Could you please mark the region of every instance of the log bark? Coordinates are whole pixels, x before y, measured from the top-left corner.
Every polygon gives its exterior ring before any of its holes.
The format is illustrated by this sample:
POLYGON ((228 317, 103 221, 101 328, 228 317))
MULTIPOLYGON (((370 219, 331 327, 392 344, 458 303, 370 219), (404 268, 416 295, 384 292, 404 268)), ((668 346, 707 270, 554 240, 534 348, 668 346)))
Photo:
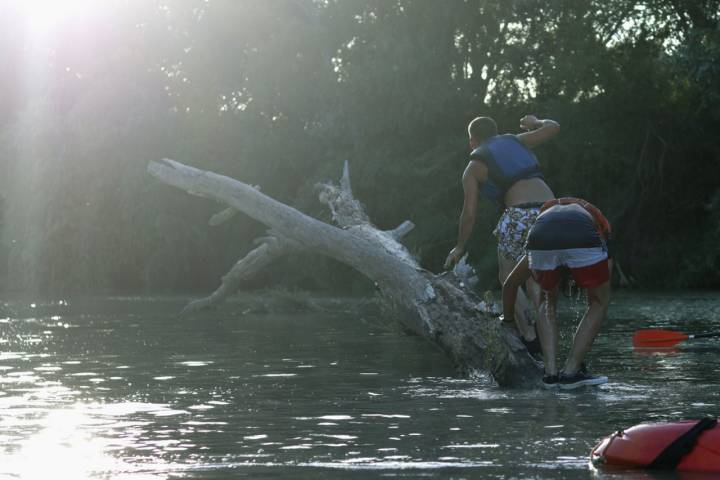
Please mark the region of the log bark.
POLYGON ((210 296, 186 307, 187 312, 212 304, 233 293, 239 282, 276 258, 291 251, 304 250, 331 257, 350 266, 376 283, 385 307, 408 331, 424 337, 444 350, 460 372, 469 376, 489 374, 501 387, 524 387, 537 385, 541 379, 542 366, 530 356, 514 330, 503 325, 483 309, 484 302, 468 288, 469 283, 451 271, 438 275, 423 269, 399 240, 413 228, 409 221, 390 231, 381 231, 372 224, 362 205, 352 194, 347 162, 339 185, 329 184, 318 185, 319 198, 330 210, 337 227, 308 216, 261 193, 258 189, 234 179, 167 159, 149 163, 148 172, 161 181, 196 195, 216 200, 261 222, 271 229, 271 238, 240 260, 224 278, 221 287, 210 296))

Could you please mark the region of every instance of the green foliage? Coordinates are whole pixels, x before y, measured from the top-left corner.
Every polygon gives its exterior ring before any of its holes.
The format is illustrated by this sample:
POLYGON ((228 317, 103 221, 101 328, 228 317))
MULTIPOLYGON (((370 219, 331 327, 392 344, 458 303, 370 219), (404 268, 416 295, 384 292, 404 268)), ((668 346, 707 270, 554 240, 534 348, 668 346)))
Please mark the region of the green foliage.
MULTIPOLYGON (((80 20, 69 19, 35 43, 18 9, 0 16, 0 58, 9 73, 0 77, 0 199, 0 277, 13 278, 4 288, 51 292, 96 291, 208 291, 265 229, 242 215, 217 228, 207 227, 207 218, 223 208, 155 183, 144 171, 148 160, 169 157, 262 186, 264 192, 327 221, 313 189, 316 182, 338 178, 344 160, 349 160, 354 191, 378 226, 390 230, 408 218, 418 226, 406 241, 425 267, 437 272, 455 239, 462 196, 460 178, 467 156, 466 124, 477 115, 492 115, 504 131, 516 131, 518 119, 527 112, 561 121, 561 136, 537 151, 548 181, 558 195, 584 196, 603 209, 615 226, 621 266, 642 286, 720 287, 719 252, 720 141, 715 133, 720 121, 720 11, 713 1, 578 1, 395 0, 212 0, 143 1, 108 0, 80 20)), ((327 259, 302 256, 275 264, 254 285, 299 285, 320 290, 368 291, 373 285, 327 259)), ((470 253, 487 289, 496 281, 495 243, 492 234, 498 207, 482 203, 470 253)))

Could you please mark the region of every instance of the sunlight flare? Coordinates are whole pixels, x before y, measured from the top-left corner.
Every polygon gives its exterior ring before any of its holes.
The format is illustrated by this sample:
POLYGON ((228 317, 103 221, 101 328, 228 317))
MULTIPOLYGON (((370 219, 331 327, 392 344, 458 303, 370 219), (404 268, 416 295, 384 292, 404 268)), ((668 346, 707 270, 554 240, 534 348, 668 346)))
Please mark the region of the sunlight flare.
POLYGON ((91 0, 65 0, 61 1, 53 0, 16 0, 12 5, 27 21, 31 31, 36 34, 41 34, 46 32, 62 22, 71 18, 78 18, 84 16, 92 6, 91 0))
POLYGON ((0 459, 5 470, 20 478, 29 480, 53 478, 59 480, 79 480, 88 479, 99 473, 118 470, 122 465, 121 461, 106 453, 107 447, 107 440, 90 435, 83 427, 98 422, 87 414, 87 406, 79 404, 69 409, 60 409, 50 413, 43 422, 44 428, 40 431, 27 439, 20 451, 0 459))

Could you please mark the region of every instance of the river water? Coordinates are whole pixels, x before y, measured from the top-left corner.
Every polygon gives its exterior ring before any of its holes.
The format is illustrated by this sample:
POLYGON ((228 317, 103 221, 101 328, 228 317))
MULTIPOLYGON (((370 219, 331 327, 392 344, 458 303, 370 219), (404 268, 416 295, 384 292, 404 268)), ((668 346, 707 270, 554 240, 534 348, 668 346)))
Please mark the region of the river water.
MULTIPOLYGON (((650 294, 620 293, 613 298, 607 322, 591 353, 590 368, 611 378, 607 385, 569 392, 499 389, 486 381, 457 378, 444 355, 423 339, 403 335, 386 327, 384 320, 357 308, 357 301, 340 302, 321 313, 255 313, 237 308, 181 319, 176 316, 187 298, 110 298, 43 301, 7 300, 0 316, 0 479, 100 478, 133 480, 175 478, 399 478, 466 479, 477 478, 648 479, 677 477, 639 472, 599 473, 588 465, 588 452, 598 440, 616 430, 642 422, 718 416, 720 401, 720 341, 690 340, 674 351, 642 352, 632 350, 630 339, 634 329, 656 326, 696 332, 720 329, 720 295, 713 293, 650 294)), ((576 315, 574 301, 564 300, 561 343, 568 344, 576 315)))

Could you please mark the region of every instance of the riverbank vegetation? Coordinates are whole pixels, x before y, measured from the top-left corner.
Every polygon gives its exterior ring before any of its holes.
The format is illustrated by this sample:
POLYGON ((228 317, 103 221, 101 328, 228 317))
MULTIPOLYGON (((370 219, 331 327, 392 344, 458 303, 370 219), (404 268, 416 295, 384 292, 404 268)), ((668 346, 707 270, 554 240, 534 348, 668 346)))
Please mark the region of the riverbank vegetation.
MULTIPOLYGON (((616 258, 627 276, 639 288, 720 288, 720 62, 720 10, 714 1, 696 0, 513 2, 500 1, 366 0, 113 1, 89 3, 40 25, 25 8, 9 6, 0 18, 0 56, 7 73, 0 78, 0 268, 3 289, 57 293, 92 291, 152 292, 213 290, 218 280, 264 231, 261 225, 241 215, 215 228, 206 221, 224 207, 196 200, 153 181, 145 171, 148 161, 168 157, 260 186, 265 193, 327 221, 313 186, 318 182, 339 177, 344 160, 349 160, 355 194, 381 228, 393 228, 408 218, 418 226, 405 240, 425 268, 438 272, 455 239, 462 192, 459 179, 467 157, 466 124, 477 115, 493 116, 503 131, 516 132, 523 113, 559 120, 562 134, 537 151, 547 179, 558 195, 582 196, 601 207, 616 228, 616 258)), ((249 287, 272 285, 347 293, 367 292, 373 286, 348 268, 312 255, 280 260, 249 287)), ((495 245, 491 234, 498 207, 483 203, 470 254, 486 290, 496 283, 495 245)))

